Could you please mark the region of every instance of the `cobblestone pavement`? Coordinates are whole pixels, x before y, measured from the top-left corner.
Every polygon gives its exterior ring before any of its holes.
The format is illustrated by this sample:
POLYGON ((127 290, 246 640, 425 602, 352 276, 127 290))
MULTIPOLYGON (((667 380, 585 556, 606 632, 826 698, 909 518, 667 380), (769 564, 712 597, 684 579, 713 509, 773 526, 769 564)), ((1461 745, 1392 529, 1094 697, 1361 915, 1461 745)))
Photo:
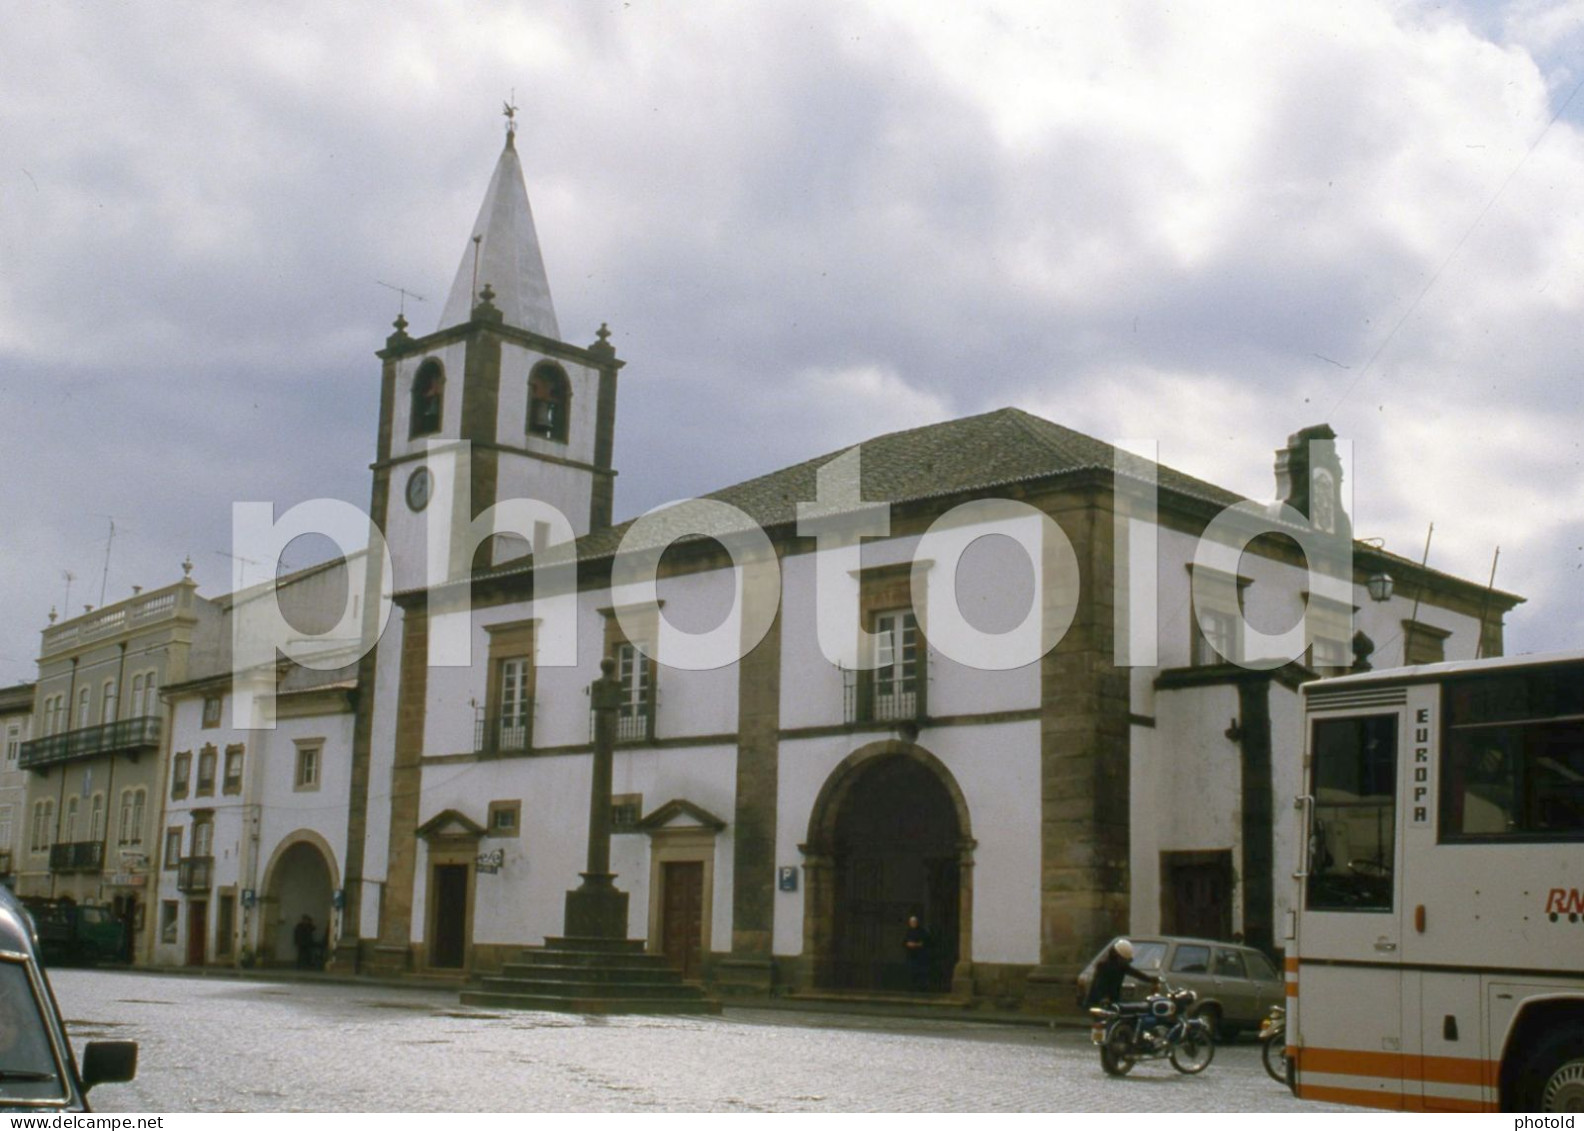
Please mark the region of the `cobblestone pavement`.
POLYGON ((715 1018, 588 1017, 461 1008, 453 991, 60 969, 51 976, 76 1047, 94 1037, 134 1038, 141 1043, 138 1079, 93 1091, 96 1110, 136 1112, 249 1111, 1215 1111, 1270 1112, 1343 1110, 1297 1101, 1264 1074, 1252 1043, 1223 1048, 1204 1075, 1183 1077, 1163 1061, 1140 1065, 1125 1080, 1107 1078, 1084 1031, 935 1019, 903 1019, 739 1008, 715 1018))

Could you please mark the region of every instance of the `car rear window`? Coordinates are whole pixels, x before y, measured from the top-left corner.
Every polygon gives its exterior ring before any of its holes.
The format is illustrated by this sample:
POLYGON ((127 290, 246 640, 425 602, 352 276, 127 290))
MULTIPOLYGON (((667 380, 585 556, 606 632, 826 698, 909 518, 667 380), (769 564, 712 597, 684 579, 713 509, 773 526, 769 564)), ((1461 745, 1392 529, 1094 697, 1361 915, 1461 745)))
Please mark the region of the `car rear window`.
POLYGON ((1158 969, 1162 963, 1166 948, 1166 944, 1162 942, 1137 942, 1135 946, 1135 955, 1131 965, 1141 970, 1158 969))
POLYGON ((1256 951, 1245 952, 1245 959, 1248 965, 1250 977, 1256 980, 1267 981, 1276 981, 1281 980, 1274 968, 1265 956, 1256 951))

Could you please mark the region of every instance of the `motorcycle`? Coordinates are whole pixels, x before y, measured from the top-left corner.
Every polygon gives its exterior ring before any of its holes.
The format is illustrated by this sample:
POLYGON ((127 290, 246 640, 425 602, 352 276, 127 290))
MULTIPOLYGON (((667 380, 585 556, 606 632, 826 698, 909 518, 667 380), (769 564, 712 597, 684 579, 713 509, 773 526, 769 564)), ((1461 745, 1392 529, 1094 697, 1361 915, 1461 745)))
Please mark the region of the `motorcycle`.
POLYGON ((1291 1079, 1291 1062, 1285 1051, 1285 1009, 1281 1006, 1273 1006, 1269 1016, 1263 1020, 1258 1038, 1262 1046, 1262 1062, 1268 1074, 1279 1083, 1290 1087, 1291 1079))
POLYGON ((1173 989, 1162 982, 1158 989, 1140 1002, 1109 1003, 1089 1008, 1094 1021, 1091 1032, 1092 1042, 1099 1047, 1102 1067, 1108 1075, 1123 1076, 1140 1060, 1168 1058, 1177 1071, 1186 1074, 1200 1073, 1212 1062, 1215 1051, 1212 1025, 1205 1019, 1191 1014, 1198 995, 1189 989, 1173 989))

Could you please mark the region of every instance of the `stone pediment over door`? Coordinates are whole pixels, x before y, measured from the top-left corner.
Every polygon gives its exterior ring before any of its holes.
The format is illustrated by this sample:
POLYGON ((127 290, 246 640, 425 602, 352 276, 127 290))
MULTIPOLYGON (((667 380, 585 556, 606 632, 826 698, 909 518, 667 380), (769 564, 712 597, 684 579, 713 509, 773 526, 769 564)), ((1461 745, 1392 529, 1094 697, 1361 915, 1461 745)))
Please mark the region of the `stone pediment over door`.
POLYGON ((485 828, 458 810, 446 809, 421 825, 417 830, 418 837, 432 844, 439 841, 467 840, 476 842, 485 836, 485 828))
POLYGON ((726 828, 726 822, 698 805, 683 799, 673 799, 662 805, 640 820, 636 826, 639 831, 651 834, 675 831, 704 831, 715 833, 726 828))

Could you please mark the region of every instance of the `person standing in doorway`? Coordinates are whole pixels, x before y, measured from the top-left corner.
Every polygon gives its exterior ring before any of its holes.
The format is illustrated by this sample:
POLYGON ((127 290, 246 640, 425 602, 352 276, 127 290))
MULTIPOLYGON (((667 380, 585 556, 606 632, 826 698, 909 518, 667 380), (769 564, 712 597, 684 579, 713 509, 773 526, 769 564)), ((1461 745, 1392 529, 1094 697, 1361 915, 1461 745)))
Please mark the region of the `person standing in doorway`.
POLYGON ((297 953, 297 968, 310 970, 316 941, 314 924, 310 915, 305 913, 294 928, 293 940, 297 953))
POLYGON ((904 940, 911 989, 917 993, 929 990, 930 961, 928 932, 923 928, 918 915, 909 915, 904 940))

